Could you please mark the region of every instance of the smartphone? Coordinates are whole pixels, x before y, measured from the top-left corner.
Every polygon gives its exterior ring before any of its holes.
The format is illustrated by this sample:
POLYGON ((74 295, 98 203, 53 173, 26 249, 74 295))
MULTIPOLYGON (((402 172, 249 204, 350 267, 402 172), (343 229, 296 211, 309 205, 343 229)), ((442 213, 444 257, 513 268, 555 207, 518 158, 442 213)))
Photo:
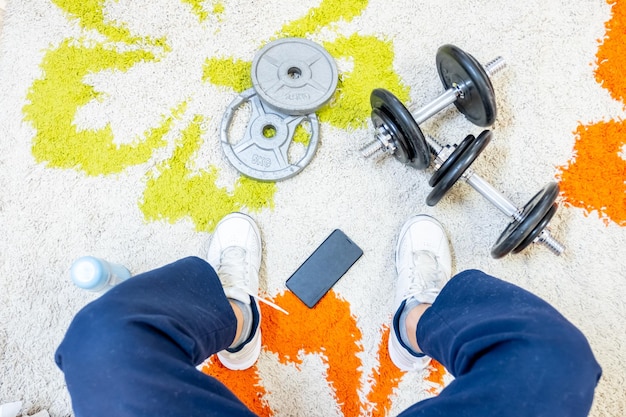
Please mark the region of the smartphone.
POLYGON ((320 300, 363 254, 362 249, 340 230, 336 228, 291 276, 286 282, 286 286, 309 308, 313 308, 320 300))

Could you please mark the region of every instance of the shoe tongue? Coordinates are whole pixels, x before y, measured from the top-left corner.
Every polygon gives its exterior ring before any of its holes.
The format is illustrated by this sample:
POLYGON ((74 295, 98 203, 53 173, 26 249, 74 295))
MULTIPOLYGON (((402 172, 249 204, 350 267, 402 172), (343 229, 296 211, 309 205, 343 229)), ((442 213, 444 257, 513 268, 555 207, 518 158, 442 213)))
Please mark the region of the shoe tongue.
POLYGON ((414 253, 413 263, 415 267, 421 274, 425 275, 429 275, 439 272, 438 263, 435 257, 432 253, 425 251, 418 251, 414 253))
POLYGON ((246 256, 246 251, 242 247, 232 246, 224 249, 221 255, 220 264, 218 268, 218 274, 222 282, 225 294, 229 298, 234 299, 246 304, 250 304, 250 296, 244 288, 247 284, 246 256))
POLYGON ((438 288, 440 287, 441 275, 442 273, 436 258, 430 251, 418 251, 414 253, 414 263, 416 272, 420 275, 423 281, 425 289, 438 288))

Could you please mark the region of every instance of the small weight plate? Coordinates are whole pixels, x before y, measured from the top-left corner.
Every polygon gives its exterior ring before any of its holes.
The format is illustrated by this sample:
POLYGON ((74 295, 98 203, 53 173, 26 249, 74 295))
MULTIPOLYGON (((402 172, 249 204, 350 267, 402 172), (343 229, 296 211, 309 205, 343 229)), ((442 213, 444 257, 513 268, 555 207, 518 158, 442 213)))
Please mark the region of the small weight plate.
POLYGON ((525 242, 529 235, 535 231, 537 227, 551 210, 553 210, 553 205, 559 192, 559 187, 557 183, 551 182, 542 188, 524 207, 521 214, 521 221, 513 220, 505 229, 499 237, 492 248, 491 253, 492 257, 497 259, 503 257, 525 242))
POLYGON ((446 168, 445 174, 438 180, 436 185, 427 197, 426 202, 428 206, 435 206, 441 199, 458 180, 475 160, 485 148, 491 139, 492 135, 489 130, 485 130, 477 137, 470 135, 464 140, 468 144, 461 144, 453 153, 449 158, 454 158, 453 164, 446 168))
MULTIPOLYGON (((431 153, 424 136, 421 130, 408 110, 397 97, 387 90, 380 88, 373 90, 370 96, 370 102, 373 110, 378 110, 387 116, 389 125, 393 125, 395 132, 399 131, 403 134, 393 139, 400 143, 408 149, 409 161, 401 161, 417 169, 424 170, 431 164, 431 153)), ((372 119, 375 126, 376 121, 372 119)))
POLYGON ((298 115, 306 115, 314 112, 324 105, 334 94, 338 81, 338 72, 336 64, 332 57, 323 47, 309 40, 300 38, 284 38, 269 43, 258 52, 253 59, 251 72, 253 84, 260 98, 275 109, 283 113, 298 115))
POLYGON ((305 116, 297 115, 287 115, 270 108, 266 108, 266 104, 261 101, 255 89, 251 88, 245 91, 232 101, 223 116, 221 126, 221 141, 222 147, 230 163, 239 171, 246 176, 262 181, 279 181, 292 177, 301 171, 313 159, 319 140, 319 122, 317 116, 313 113, 305 116), (296 128, 308 119, 311 129, 308 146, 302 157, 294 163, 290 163, 288 151, 293 140, 296 128), (240 106, 247 102, 251 103, 252 113, 243 138, 233 144, 229 137, 229 130, 235 113, 240 106))
POLYGON ((497 113, 495 95, 492 84, 484 68, 474 57, 453 45, 444 45, 438 49, 436 56, 436 66, 441 80, 446 90, 458 85, 463 90, 463 96, 458 98, 454 104, 462 114, 473 123, 479 126, 486 127, 494 123, 497 113))

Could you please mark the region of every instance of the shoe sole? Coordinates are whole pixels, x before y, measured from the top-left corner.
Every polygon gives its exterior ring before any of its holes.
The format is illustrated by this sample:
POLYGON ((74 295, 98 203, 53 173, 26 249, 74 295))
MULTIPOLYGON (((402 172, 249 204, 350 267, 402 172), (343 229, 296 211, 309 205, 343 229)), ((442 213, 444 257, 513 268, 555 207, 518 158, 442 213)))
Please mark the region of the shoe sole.
POLYGON ((403 357, 405 356, 401 353, 404 349, 399 343, 393 329, 391 327, 388 344, 388 352, 391 359, 395 366, 401 370, 406 372, 423 370, 430 364, 431 358, 427 356, 420 358, 411 357, 410 359, 403 357))
POLYGON ((261 341, 261 337, 260 320, 259 321, 259 327, 255 336, 249 343, 253 344, 253 350, 249 354, 249 359, 242 362, 236 362, 230 361, 226 355, 222 355, 220 351, 217 354, 218 360, 227 368, 231 370, 245 370, 251 368, 257 361, 260 355, 262 345, 261 341))

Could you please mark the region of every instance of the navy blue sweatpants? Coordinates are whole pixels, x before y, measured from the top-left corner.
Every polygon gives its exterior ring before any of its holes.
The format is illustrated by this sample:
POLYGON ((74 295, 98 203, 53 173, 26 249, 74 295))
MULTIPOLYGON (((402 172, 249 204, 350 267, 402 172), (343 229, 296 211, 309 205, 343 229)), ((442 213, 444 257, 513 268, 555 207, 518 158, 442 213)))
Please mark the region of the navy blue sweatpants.
MULTIPOLYGON (((191 257, 137 276, 117 286, 84 308, 76 315, 56 353, 56 364, 63 370, 76 417, 183 416, 248 416, 253 415, 221 382, 198 371, 195 367, 209 356, 229 346, 235 336, 236 320, 213 268, 203 260, 191 257)), ((516 416, 586 416, 590 408, 595 387, 601 372, 584 336, 548 304, 528 292, 478 271, 464 271, 450 281, 418 324, 417 336, 421 349, 444 365, 456 378, 439 396, 419 403, 404 412, 402 416, 516 416)))

